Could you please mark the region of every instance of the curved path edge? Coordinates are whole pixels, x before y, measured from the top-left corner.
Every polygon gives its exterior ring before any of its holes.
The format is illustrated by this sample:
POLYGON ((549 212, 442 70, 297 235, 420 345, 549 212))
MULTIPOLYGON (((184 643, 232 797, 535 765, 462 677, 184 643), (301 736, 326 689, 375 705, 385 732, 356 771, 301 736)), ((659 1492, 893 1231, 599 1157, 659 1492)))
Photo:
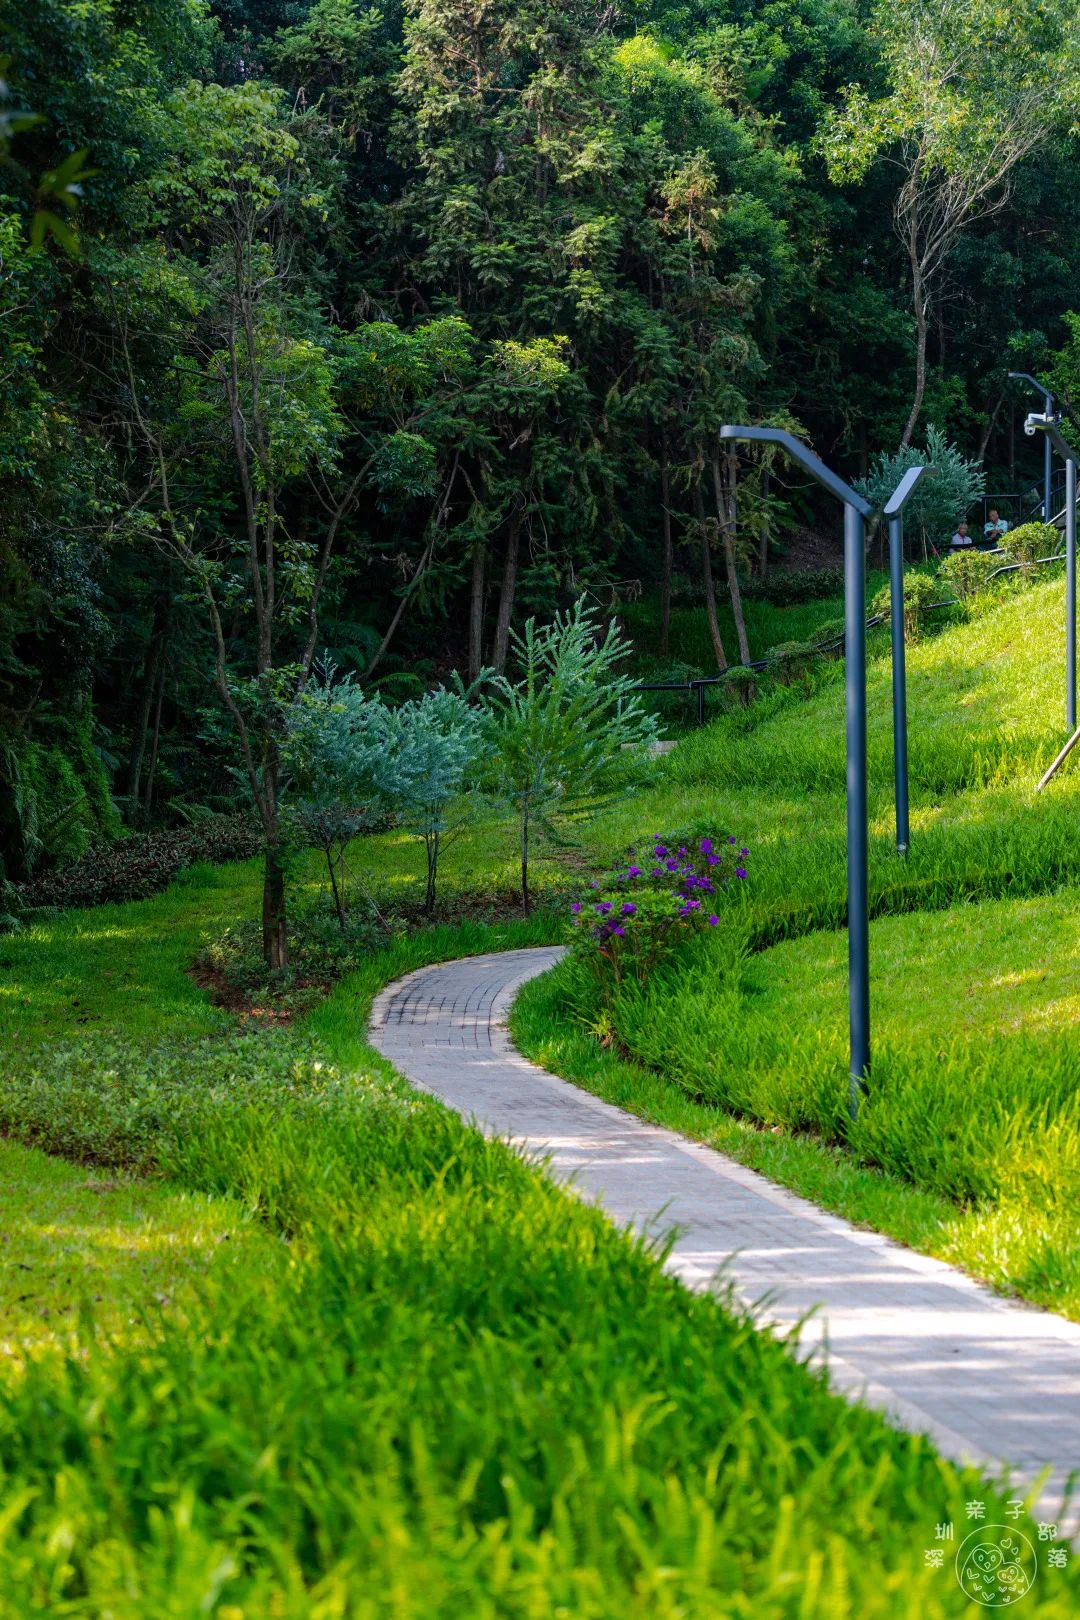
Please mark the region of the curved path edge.
MULTIPOLYGON (((650 1236, 676 1235, 665 1265, 691 1289, 729 1286, 763 1325, 789 1336, 804 1359, 823 1361, 835 1389, 880 1409, 903 1429, 926 1434, 944 1456, 998 1475, 1007 1470, 1018 1490, 1051 1465, 1039 1509, 1052 1519, 1070 1471, 1080 1470, 1080 1324, 997 1295, 959 1270, 836 1217, 708 1147, 646 1122, 535 1066, 512 1048, 505 1021, 518 988, 559 961, 563 948, 549 947, 475 956, 419 969, 387 987, 373 1002, 369 1040, 410 1081, 529 1157, 546 1159, 548 1174, 601 1205, 615 1222, 650 1236)), ((1080 1504, 1073 1504, 1068 1530, 1080 1529, 1080 1504)))

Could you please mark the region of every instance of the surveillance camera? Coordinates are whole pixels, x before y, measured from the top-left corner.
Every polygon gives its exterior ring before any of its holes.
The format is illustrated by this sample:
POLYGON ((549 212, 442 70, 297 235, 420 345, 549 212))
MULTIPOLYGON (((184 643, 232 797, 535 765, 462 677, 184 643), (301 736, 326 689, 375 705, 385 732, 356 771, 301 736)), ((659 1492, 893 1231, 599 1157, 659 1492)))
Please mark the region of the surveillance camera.
POLYGON ((1024 431, 1027 436, 1032 437, 1036 435, 1037 429, 1036 425, 1030 418, 1024 422, 1024 431))

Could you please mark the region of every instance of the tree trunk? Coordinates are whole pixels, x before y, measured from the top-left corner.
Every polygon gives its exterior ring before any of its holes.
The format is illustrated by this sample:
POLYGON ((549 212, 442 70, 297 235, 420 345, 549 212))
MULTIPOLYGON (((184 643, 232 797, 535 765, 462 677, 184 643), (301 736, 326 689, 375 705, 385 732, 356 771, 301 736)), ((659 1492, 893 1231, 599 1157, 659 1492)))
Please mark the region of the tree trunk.
POLYGON ((142 786, 142 770, 151 711, 164 653, 164 637, 167 620, 166 599, 160 596, 155 601, 152 624, 144 661, 139 708, 133 735, 128 771, 127 797, 128 801, 128 821, 133 824, 138 821, 142 786))
POLYGON ((744 666, 750 663, 750 654, 741 599, 736 557, 736 538, 737 508, 736 504, 737 454, 733 447, 728 450, 726 485, 722 476, 719 453, 714 451, 712 462, 713 478, 718 520, 722 528, 728 585, 739 648, 741 662, 744 666))
POLYGON ((522 810, 521 829, 521 882, 523 914, 528 918, 530 905, 528 878, 529 832, 529 807, 527 801, 522 810))
POLYGON ((341 932, 345 934, 347 926, 345 910, 341 890, 339 885, 331 846, 327 845, 324 851, 326 858, 332 890, 333 898, 341 932))
POLYGON ((673 546, 668 463, 666 445, 662 451, 661 472, 662 526, 663 544, 661 591, 660 649, 665 656, 669 653, 673 556, 673 546))
POLYGON ((166 675, 166 666, 163 646, 158 682, 158 688, 153 727, 150 760, 147 775, 143 807, 143 816, 144 826, 149 824, 152 805, 160 737, 163 700, 166 675))
POLYGON ((700 534, 702 569, 707 620, 718 672, 729 667, 719 628, 707 521, 705 517, 704 504, 699 481, 694 487, 694 508, 700 534))
POLYGON ((439 857, 440 833, 436 831, 425 838, 427 862, 427 874, 425 900, 425 912, 430 917, 434 912, 436 895, 437 866, 439 857))
POLYGON ((927 296, 917 258, 913 252, 912 257, 913 291, 916 325, 916 369, 915 392, 912 407, 900 441, 902 448, 907 448, 910 444, 921 413, 925 393, 928 328, 927 296))
POLYGON ((515 506, 510 522, 494 645, 493 664, 497 673, 502 674, 505 670, 509 646, 509 639, 518 570, 522 513, 519 507, 515 506))
POLYGON ((470 595, 468 666, 470 683, 475 681, 480 673, 482 658, 486 548, 483 543, 477 543, 473 550, 470 595))
POLYGON ((1003 388, 998 394, 996 401, 988 413, 987 421, 981 437, 976 459, 981 466, 985 460, 989 443, 994 431, 999 413, 1005 398, 1005 392, 1003 388))
POLYGON ((264 860, 262 921, 264 958, 270 970, 281 971, 288 967, 288 950, 286 916, 285 872, 281 847, 276 840, 267 842, 264 860))

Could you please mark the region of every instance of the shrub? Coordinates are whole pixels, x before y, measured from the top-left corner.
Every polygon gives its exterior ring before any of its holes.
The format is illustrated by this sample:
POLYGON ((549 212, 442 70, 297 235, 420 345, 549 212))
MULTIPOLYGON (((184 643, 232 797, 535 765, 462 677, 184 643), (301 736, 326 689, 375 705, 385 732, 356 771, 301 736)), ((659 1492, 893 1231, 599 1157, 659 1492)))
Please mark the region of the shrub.
POLYGON ((820 651, 824 651, 838 641, 842 644, 837 649, 841 654, 843 650, 842 643, 846 633, 846 628, 843 617, 825 621, 816 627, 811 638, 813 645, 820 651))
POLYGON ((632 848, 625 863, 614 869, 605 885, 596 885, 589 900, 575 900, 570 908, 577 926, 576 952, 592 965, 603 991, 610 991, 627 976, 641 983, 691 935, 719 925, 719 907, 732 882, 745 880, 747 851, 733 836, 714 838, 707 836, 692 840, 655 838, 636 857, 632 848))
MULTIPOLYGON (((907 642, 917 640, 925 627, 930 606, 940 599, 940 590, 934 578, 928 574, 911 572, 904 575, 904 631, 907 642)), ((891 614, 891 589, 887 584, 875 596, 871 605, 871 615, 889 621, 891 614)))
POLYGON ((1038 522, 1030 522, 1019 526, 1006 534, 1005 547, 1008 558, 1012 561, 1027 565, 1033 564, 1039 560, 1056 555, 1062 548, 1061 536, 1055 525, 1038 522))
POLYGON ((259 830, 249 816, 237 815, 208 817, 187 828, 163 830, 142 836, 127 837, 110 846, 93 850, 68 869, 47 874, 34 882, 16 887, 15 895, 27 907, 88 907, 110 902, 138 900, 167 887, 183 869, 197 863, 217 864, 251 858, 262 848, 259 830))
POLYGON ((944 560, 938 574, 961 601, 966 601, 989 588, 989 576, 1001 566, 1000 558, 971 548, 954 552, 944 560))
POLYGON ((824 567, 794 572, 775 572, 745 587, 744 596, 765 601, 778 608, 799 605, 842 593, 844 586, 844 572, 842 567, 824 567))
POLYGON ((985 491, 985 477, 977 463, 965 459, 957 448, 949 443, 940 429, 930 426, 924 449, 902 448, 891 455, 881 454, 874 458, 869 477, 856 481, 855 487, 877 511, 882 509, 906 472, 915 465, 933 466, 936 476, 923 478, 912 493, 905 511, 905 527, 908 534, 918 535, 925 559, 928 544, 937 536, 950 534, 958 516, 966 513, 985 491))
POLYGON ((631 650, 612 622, 604 634, 581 597, 569 611, 541 629, 532 617, 511 639, 521 675, 516 684, 500 676, 495 681, 489 714, 498 788, 514 810, 518 822, 522 903, 526 915, 529 910, 528 864, 532 834, 537 827, 550 832, 566 816, 581 816, 598 807, 602 796, 646 760, 646 747, 657 735, 656 719, 645 710, 633 678, 616 670, 631 650))
POLYGON ((743 666, 736 666, 729 671, 722 689, 743 708, 748 707, 754 700, 757 694, 759 679, 758 672, 743 666))
POLYGON ((819 654, 817 646, 811 641, 788 640, 777 644, 767 650, 766 657, 774 662, 773 673, 782 684, 792 684, 807 677, 819 654))

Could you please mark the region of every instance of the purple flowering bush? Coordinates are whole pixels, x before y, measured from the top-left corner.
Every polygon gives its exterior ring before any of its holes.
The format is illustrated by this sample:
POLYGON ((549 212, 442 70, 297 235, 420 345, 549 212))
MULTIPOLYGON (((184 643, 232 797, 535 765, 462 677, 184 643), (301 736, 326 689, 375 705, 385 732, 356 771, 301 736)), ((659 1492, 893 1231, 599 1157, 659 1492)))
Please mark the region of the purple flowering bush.
POLYGON ((626 859, 602 882, 594 883, 587 898, 574 900, 571 909, 577 931, 575 948, 579 956, 592 965, 602 985, 613 987, 628 977, 643 983, 657 964, 672 954, 688 937, 718 926, 723 903, 733 888, 746 880, 748 851, 732 834, 723 837, 677 838, 656 837, 628 851, 626 859))

